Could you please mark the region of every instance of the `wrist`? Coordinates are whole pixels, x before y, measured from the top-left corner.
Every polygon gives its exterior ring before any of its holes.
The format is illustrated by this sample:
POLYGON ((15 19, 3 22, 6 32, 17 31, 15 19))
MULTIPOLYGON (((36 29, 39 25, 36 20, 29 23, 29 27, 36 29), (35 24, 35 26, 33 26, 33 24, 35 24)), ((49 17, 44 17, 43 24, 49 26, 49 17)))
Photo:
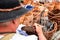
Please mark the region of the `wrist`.
POLYGON ((39 34, 39 36, 38 34, 39 40, 47 40, 45 36, 43 34, 39 34))
POLYGON ((38 33, 38 36, 43 36, 43 33, 38 33))
POLYGON ((43 35, 43 32, 41 31, 36 33, 39 35, 43 35))

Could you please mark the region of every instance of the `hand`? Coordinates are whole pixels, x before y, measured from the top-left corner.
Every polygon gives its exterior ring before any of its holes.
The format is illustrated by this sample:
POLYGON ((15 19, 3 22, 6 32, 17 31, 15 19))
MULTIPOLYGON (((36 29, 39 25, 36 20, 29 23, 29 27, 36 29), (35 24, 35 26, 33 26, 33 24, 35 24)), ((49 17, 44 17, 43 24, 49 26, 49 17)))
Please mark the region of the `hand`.
POLYGON ((39 34, 43 34, 42 28, 43 26, 36 23, 34 25, 36 29, 36 32, 39 34))
POLYGON ((39 40, 47 40, 43 34, 42 28, 43 26, 36 23, 33 25, 37 28, 36 29, 37 34, 38 32, 39 40))

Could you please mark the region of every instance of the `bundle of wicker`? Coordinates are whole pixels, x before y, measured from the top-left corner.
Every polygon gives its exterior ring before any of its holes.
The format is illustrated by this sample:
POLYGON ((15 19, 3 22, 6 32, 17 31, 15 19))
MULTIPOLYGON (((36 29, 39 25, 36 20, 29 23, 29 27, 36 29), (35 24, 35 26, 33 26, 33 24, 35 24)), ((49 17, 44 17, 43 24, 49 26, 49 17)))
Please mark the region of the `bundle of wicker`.
POLYGON ((23 20, 23 24, 25 24, 26 26, 30 26, 33 25, 33 23, 36 23, 40 21, 40 12, 41 12, 41 10, 45 9, 41 6, 41 8, 39 6, 34 7, 33 10, 32 10, 23 16, 25 16, 23 20), (41 9, 42 7, 43 9, 41 9), (40 10, 41 9, 41 10, 40 10))
POLYGON ((45 5, 49 10, 49 11, 53 10, 55 6, 55 2, 51 2, 53 3, 44 3, 44 7, 45 5))
POLYGON ((55 2, 55 9, 59 9, 60 11, 60 2, 55 2))
POLYGON ((60 10, 56 9, 57 10, 52 10, 49 14, 48 16, 51 21, 53 21, 57 22, 58 26, 58 30, 60 30, 60 10))
MULTIPOLYGON (((36 5, 35 8, 32 10, 32 12, 29 13, 28 15, 25 15, 24 20, 23 20, 23 24, 27 25, 27 26, 30 26, 33 25, 33 23, 38 22, 40 21, 40 12, 42 11, 40 9, 41 8, 40 5, 36 5), (30 14, 32 14, 30 15, 30 14)), ((48 40, 50 40, 50 39, 55 32, 56 32, 57 29, 57 23, 54 22, 54 26, 53 26, 53 29, 49 31, 45 31, 44 34, 48 40), (46 35, 47 34, 47 35, 46 35)), ((27 30, 28 33, 30 33, 30 34, 35 34, 36 32, 35 32, 35 29, 32 28, 30 27, 29 29, 29 31, 27 30), (32 30, 34 30, 33 32, 32 30), (29 31, 31 31, 29 32, 29 31), (31 32, 31 33, 30 33, 31 32), (34 33, 33 33, 34 32, 34 33)), ((53 18, 53 17, 55 14, 54 15, 51 15, 52 13, 49 13, 48 17, 49 16, 49 19, 51 19, 52 20, 53 19, 55 21, 57 20, 53 18), (52 19, 51 19, 52 18, 52 19)), ((52 9, 51 10, 53 10, 54 7, 54 5, 52 5, 53 6, 53 8, 51 7, 52 9)), ((28 29, 28 27, 27 28, 28 29)), ((33 5, 33 4, 32 4, 33 5)), ((59 13, 58 13, 59 14, 59 13)), ((46 14, 45 14, 46 15, 46 14)), ((59 19, 58 19, 59 20, 59 19)))

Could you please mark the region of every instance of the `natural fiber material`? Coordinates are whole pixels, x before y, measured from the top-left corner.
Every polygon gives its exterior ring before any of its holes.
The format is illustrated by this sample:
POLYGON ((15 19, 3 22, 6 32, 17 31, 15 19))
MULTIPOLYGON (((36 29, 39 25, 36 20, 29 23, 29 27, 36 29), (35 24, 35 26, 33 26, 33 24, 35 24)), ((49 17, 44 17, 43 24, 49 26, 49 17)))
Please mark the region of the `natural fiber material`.
POLYGON ((50 31, 44 32, 45 37, 46 35, 47 40, 51 40, 52 35, 57 31, 57 23, 55 21, 54 25, 54 29, 53 29, 50 31))
POLYGON ((53 21, 57 22, 58 26, 58 30, 60 30, 60 25, 59 27, 60 23, 60 10, 56 9, 57 10, 52 10, 51 13, 47 13, 50 14, 48 16, 51 21, 53 21))

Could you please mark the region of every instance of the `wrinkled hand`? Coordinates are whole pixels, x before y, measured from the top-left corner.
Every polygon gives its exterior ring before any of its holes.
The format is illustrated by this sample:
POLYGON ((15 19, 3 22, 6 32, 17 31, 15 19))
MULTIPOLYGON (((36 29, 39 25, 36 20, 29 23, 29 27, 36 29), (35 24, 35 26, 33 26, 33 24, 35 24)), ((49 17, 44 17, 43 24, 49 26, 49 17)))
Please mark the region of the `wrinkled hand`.
POLYGON ((36 32, 38 33, 39 39, 40 40, 47 40, 43 34, 42 28, 43 26, 36 23, 34 24, 36 28, 36 32))
POLYGON ((36 23, 34 23, 35 29, 36 27, 36 32, 39 34, 43 34, 42 28, 43 26, 36 23))

